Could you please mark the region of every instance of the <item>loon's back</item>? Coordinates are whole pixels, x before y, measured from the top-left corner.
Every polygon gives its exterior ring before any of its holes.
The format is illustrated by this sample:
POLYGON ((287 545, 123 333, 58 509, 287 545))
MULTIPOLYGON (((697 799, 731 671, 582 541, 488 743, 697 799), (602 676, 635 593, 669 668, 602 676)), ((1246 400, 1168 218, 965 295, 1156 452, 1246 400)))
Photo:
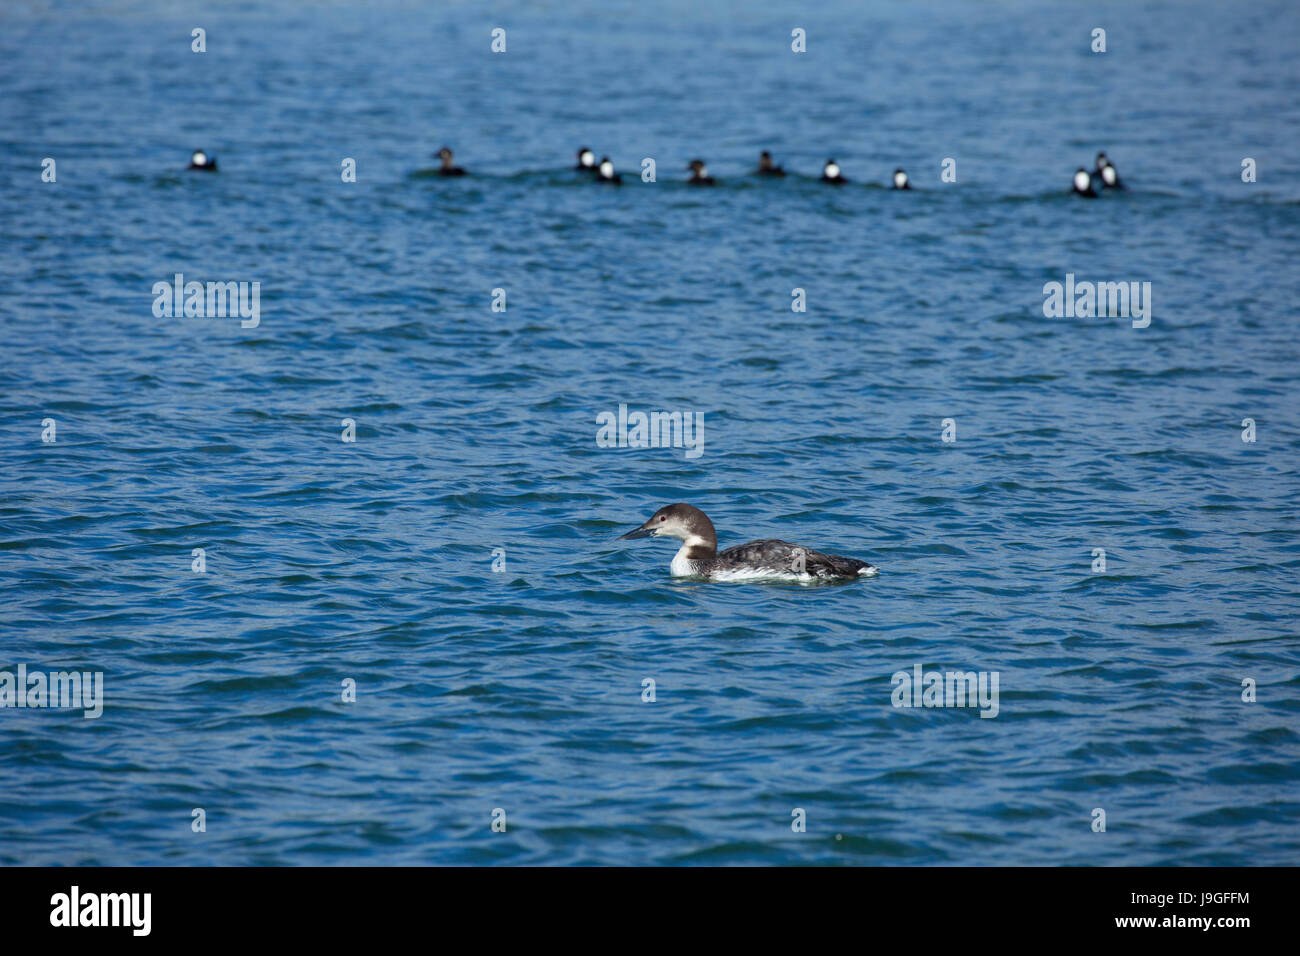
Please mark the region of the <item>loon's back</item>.
POLYGON ((823 553, 777 539, 761 539, 723 550, 714 558, 701 563, 708 564, 707 573, 743 574, 749 572, 759 575, 809 577, 820 578, 843 577, 848 578, 876 573, 876 569, 868 563, 857 559, 823 553))

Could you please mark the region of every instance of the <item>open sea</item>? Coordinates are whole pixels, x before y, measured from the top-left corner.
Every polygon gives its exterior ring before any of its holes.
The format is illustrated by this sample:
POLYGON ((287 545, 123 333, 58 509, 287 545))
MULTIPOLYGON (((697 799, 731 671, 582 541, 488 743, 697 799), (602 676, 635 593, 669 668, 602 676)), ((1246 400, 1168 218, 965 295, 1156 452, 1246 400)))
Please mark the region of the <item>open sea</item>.
POLYGON ((1300 858, 1300 8, 1291 2, 594 2, 14 3, 0 19, 0 671, 102 673, 102 709, 0 706, 0 863, 12 865, 511 864, 1295 865, 1300 858), (877 564, 880 576, 841 585, 706 582, 669 576, 676 542, 615 540, 671 502, 696 504, 716 523, 722 547, 776 537, 877 564), (1045 316, 1045 283, 1149 282, 1149 326, 1122 317, 1045 316), (971 707, 896 707, 896 673, 996 673, 996 717, 971 707), (698 447, 604 447, 596 420, 620 408, 698 415, 698 447), (258 282, 259 319, 158 314, 154 284, 258 282), (1128 188, 1090 201, 1070 194, 1071 175, 1105 149, 1128 188), (624 185, 606 188, 571 170, 579 145, 613 159, 624 185), (765 148, 791 175, 769 180, 747 175, 765 148), (719 180, 711 191, 684 184, 693 157, 719 180), (444 144, 470 176, 432 175, 444 144), (217 175, 186 172, 198 148, 218 159, 217 175), (817 180, 831 156, 851 183, 836 189, 817 180), (887 188, 896 166, 909 171, 912 192, 887 188))

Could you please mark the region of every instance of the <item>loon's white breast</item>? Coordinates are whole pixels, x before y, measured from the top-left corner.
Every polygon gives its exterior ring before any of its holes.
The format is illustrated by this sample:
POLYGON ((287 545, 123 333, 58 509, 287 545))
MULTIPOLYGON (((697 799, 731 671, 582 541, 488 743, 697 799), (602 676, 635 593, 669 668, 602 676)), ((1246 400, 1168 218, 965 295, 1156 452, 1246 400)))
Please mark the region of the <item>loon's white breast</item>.
POLYGON ((675 577, 689 577, 696 576, 700 573, 697 569, 697 563, 688 557, 688 546, 684 544, 672 559, 670 566, 670 574, 675 577))

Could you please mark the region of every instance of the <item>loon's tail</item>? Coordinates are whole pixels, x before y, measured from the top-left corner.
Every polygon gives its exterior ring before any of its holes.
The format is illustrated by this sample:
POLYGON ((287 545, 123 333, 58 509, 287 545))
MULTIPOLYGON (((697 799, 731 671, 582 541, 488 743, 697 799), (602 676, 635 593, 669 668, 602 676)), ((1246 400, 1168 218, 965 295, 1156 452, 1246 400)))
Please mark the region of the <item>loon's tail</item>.
POLYGON ((858 559, 836 555, 828 555, 810 551, 807 556, 807 570, 815 576, 838 577, 870 576, 878 573, 878 569, 866 562, 858 559))

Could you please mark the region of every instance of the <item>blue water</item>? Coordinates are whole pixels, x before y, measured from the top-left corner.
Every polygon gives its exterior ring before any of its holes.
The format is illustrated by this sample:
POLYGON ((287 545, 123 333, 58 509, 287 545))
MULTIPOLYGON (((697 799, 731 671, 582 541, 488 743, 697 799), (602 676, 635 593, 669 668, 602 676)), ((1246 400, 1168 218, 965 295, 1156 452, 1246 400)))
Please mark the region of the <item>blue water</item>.
POLYGON ((11 864, 1295 864, 1300 857, 1300 389, 1299 13, 1292 3, 750 4, 313 4, 275 3, 12 5, 0 12, 0 669, 103 671, 105 710, 0 709, 0 862, 11 864), (834 587, 673 581, 669 543, 614 539, 676 500, 704 508, 725 546, 773 536, 878 564, 879 578, 834 587), (999 673, 1000 710, 893 708, 891 674, 915 667, 999 673), (1151 282, 1153 319, 1044 317, 1042 285, 1070 274, 1087 281, 1151 282), (596 416, 619 407, 703 414, 703 451, 598 447, 596 416), (153 283, 186 280, 260 282, 260 320, 154 317, 153 283), (1087 202, 1068 195, 1071 173, 1107 150, 1131 189, 1087 202), (567 169, 583 143, 613 158, 627 180, 619 190, 584 182, 567 169), (795 174, 777 182, 744 178, 762 147, 795 174), (473 175, 456 181, 426 173, 444 143, 473 175), (711 192, 681 184, 694 155, 721 181, 711 192), (815 181, 829 155, 853 182, 837 191, 815 181), (219 159, 215 177, 183 171, 199 146, 219 159), (896 165, 912 173, 912 194, 882 188, 896 165), (1092 27, 1107 29, 1108 52, 1089 52, 1092 27), (792 28, 807 30, 808 53, 790 52, 792 28), (206 28, 208 53, 190 52, 193 27, 206 28), (507 28, 507 53, 489 52, 495 26, 507 28), (642 158, 656 158, 658 182, 640 182, 642 158), (939 181, 943 158, 956 159, 957 183, 939 181), (1241 182, 1242 158, 1257 161, 1258 182, 1241 182))

